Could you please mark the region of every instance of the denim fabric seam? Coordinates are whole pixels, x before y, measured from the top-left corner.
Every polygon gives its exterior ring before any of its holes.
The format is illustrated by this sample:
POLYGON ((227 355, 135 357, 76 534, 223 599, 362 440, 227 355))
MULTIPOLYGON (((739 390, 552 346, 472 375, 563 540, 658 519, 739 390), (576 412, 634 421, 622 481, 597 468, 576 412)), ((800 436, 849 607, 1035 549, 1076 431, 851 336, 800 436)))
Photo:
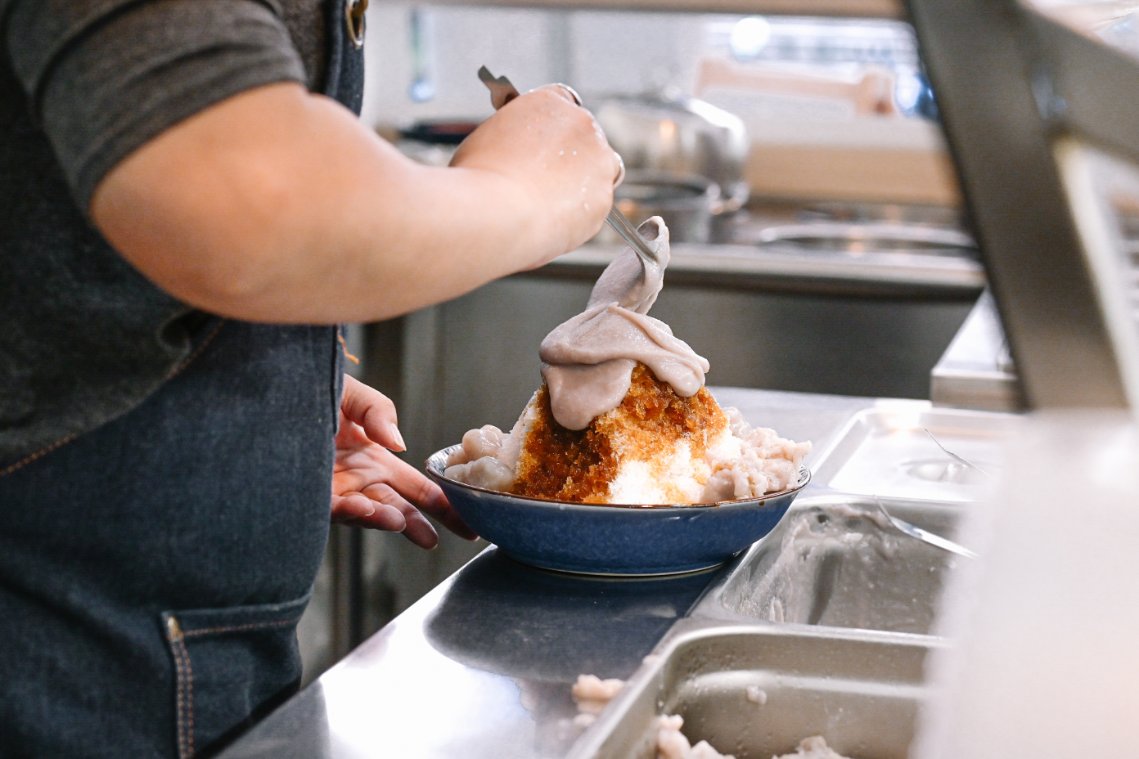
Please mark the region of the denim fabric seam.
POLYGON ((40 449, 29 454, 10 465, 0 471, 0 477, 4 477, 13 473, 33 462, 38 459, 51 453, 74 440, 78 435, 74 433, 65 436, 40 449))
MULTIPOLYGON (((79 437, 79 433, 71 433, 29 454, 0 470, 0 477, 7 476, 66 445, 79 437)), ((169 371, 166 376, 167 381, 174 378, 188 367, 213 341, 227 322, 223 319, 219 322, 195 349, 192 353, 169 371)))
POLYGON ((175 669, 176 684, 175 689, 176 730, 177 748, 179 759, 192 759, 195 753, 194 724, 194 683, 193 660, 186 643, 190 639, 232 633, 237 633, 290 627, 297 624, 300 615, 289 609, 286 617, 242 624, 214 626, 196 629, 185 629, 176 612, 165 612, 165 637, 168 642, 175 669))
POLYGON ((176 679, 176 695, 175 699, 176 717, 177 746, 179 759, 189 759, 194 755, 193 718, 193 676, 192 665, 182 632, 174 615, 170 615, 167 624, 167 639, 170 644, 175 667, 176 679))
POLYGON ((195 349, 182 361, 170 370, 166 376, 167 380, 172 379, 186 369, 192 362, 196 360, 213 341, 227 323, 227 320, 221 319, 195 349))
POLYGON ((192 630, 183 630, 180 637, 184 638, 234 632, 241 632, 279 627, 285 627, 296 624, 297 620, 291 617, 286 619, 238 625, 222 626, 192 630))

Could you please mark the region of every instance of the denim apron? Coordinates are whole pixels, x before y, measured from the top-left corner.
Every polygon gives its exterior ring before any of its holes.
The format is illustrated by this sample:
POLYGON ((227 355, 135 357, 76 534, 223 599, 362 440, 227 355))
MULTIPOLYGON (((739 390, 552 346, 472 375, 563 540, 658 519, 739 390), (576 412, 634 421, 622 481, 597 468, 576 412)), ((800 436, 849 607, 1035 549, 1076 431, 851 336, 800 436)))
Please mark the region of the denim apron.
MULTIPOLYGON (((302 672, 295 632, 321 561, 329 527, 331 465, 342 375, 341 352, 334 327, 257 325, 202 316, 189 358, 157 392, 131 411, 0 478, 0 757, 185 757, 206 755, 296 690, 302 672)), ((326 93, 359 112, 363 66, 350 0, 329 0, 328 44, 330 58, 326 93)))

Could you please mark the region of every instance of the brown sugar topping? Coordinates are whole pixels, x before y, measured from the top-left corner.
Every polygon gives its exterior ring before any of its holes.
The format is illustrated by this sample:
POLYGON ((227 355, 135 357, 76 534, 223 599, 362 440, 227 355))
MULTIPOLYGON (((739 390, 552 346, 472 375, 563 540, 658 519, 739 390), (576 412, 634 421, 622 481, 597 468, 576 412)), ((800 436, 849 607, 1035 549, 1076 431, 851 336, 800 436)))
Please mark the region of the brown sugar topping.
POLYGON ((609 484, 615 478, 622 462, 630 459, 650 461, 668 456, 680 440, 686 440, 694 458, 703 457, 709 440, 726 428, 727 419, 709 391, 703 387, 690 398, 680 397, 668 384, 658 381, 646 366, 638 364, 633 371, 630 389, 618 408, 596 418, 583 430, 568 430, 553 420, 547 386, 540 387, 536 399, 536 414, 522 448, 513 493, 529 497, 588 503, 604 503, 608 500, 609 484))

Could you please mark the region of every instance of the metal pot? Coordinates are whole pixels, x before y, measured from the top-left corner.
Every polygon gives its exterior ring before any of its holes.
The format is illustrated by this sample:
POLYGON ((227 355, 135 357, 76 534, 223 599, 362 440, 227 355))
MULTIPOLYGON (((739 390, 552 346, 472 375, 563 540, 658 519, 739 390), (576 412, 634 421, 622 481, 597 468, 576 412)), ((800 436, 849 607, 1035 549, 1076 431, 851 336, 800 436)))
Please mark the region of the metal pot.
POLYGON ((749 148, 749 142, 743 121, 733 114, 696 98, 664 93, 617 96, 603 100, 595 110, 595 115, 613 148, 621 155, 627 169, 710 178, 718 186, 720 202, 714 213, 723 213, 737 210, 745 204, 749 193, 743 174, 749 148))
MULTIPOLYGON (((656 171, 629 170, 622 184, 615 189, 615 204, 635 225, 652 216, 659 215, 669 228, 671 242, 708 242, 711 237, 713 219, 721 207, 719 186, 709 178, 692 175, 682 175, 656 171)), ((600 242, 618 243, 621 239, 608 227, 604 227, 598 236, 600 242)))

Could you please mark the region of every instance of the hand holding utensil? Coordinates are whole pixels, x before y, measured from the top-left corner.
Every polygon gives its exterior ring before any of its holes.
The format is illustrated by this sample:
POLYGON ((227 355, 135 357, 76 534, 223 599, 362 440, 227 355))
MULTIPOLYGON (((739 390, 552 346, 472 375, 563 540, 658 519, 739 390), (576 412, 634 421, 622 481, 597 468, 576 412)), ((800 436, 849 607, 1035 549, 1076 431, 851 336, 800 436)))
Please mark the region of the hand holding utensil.
MULTIPOLYGON (((637 233, 636 227, 615 207, 610 208, 606 221, 632 248, 645 263, 654 266, 659 266, 659 259, 655 249, 637 233)), ((520 94, 516 88, 505 75, 496 77, 483 65, 478 72, 478 76, 491 92, 492 106, 498 110, 520 94)), ((569 85, 560 85, 570 94, 577 105, 583 104, 580 97, 569 85)), ((622 162, 614 184, 619 184, 624 177, 624 166, 622 162)))

